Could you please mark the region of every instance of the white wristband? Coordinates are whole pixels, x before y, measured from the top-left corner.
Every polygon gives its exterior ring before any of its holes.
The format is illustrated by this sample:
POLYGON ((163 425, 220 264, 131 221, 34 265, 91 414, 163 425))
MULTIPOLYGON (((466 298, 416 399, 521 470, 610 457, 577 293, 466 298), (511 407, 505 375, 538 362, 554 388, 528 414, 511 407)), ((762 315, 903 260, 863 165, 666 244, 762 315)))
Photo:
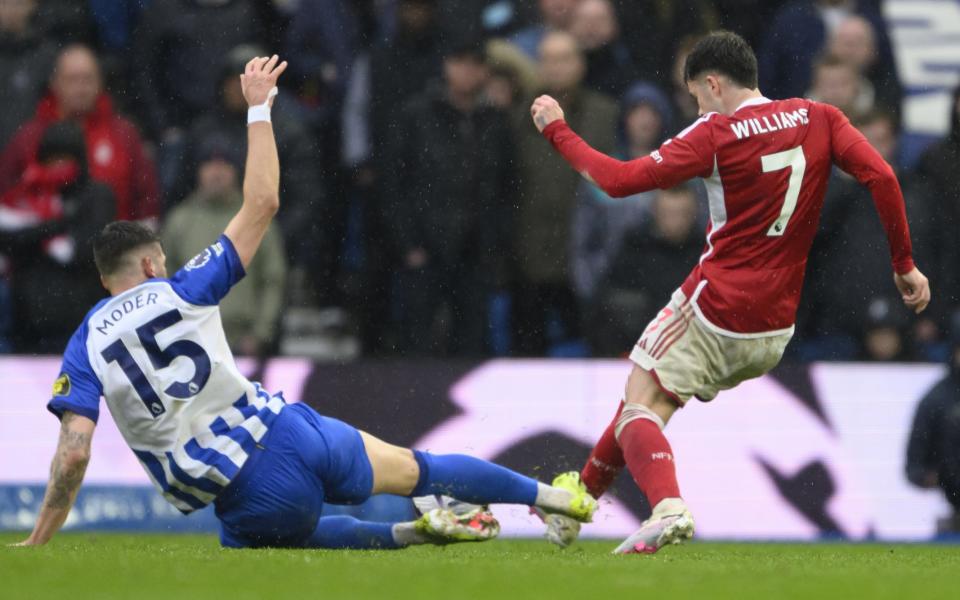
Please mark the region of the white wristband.
POLYGON ((253 106, 248 109, 248 125, 257 122, 271 122, 271 109, 270 102, 278 93, 278 87, 273 87, 268 94, 267 101, 260 105, 253 106))

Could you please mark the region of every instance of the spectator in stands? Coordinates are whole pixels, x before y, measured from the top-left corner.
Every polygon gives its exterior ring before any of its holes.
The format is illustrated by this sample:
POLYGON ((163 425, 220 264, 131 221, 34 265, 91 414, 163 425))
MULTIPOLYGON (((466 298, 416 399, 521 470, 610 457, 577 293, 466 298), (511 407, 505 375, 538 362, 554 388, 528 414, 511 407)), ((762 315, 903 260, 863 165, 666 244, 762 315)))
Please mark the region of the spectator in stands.
POLYGON ((700 38, 695 36, 688 36, 679 43, 670 74, 670 95, 676 117, 678 128, 685 128, 691 124, 699 118, 699 108, 695 99, 690 93, 686 82, 685 69, 686 58, 700 38))
POLYGON ((402 262, 398 279, 401 320, 401 341, 404 352, 477 356, 485 352, 487 303, 494 292, 506 284, 504 261, 509 212, 514 196, 513 149, 508 114, 480 103, 487 76, 483 47, 478 41, 453 44, 444 54, 444 84, 416 97, 402 109, 384 174, 386 180, 384 201, 390 212, 386 217, 402 262))
POLYGON ((855 15, 847 18, 839 24, 832 34, 827 48, 827 52, 853 67, 862 78, 863 94, 876 99, 873 103, 887 111, 899 115, 902 96, 902 91, 894 70, 887 65, 880 64, 877 47, 876 34, 871 23, 863 17, 855 15))
POLYGON ((871 299, 867 302, 860 343, 860 353, 856 358, 863 361, 882 362, 906 361, 912 358, 907 337, 910 315, 909 311, 899 303, 895 295, 888 293, 871 299))
MULTIPOLYGON (((204 139, 197 151, 198 166, 195 191, 171 212, 164 226, 161 237, 167 256, 168 272, 174 273, 205 248, 222 233, 243 202, 241 183, 242 162, 246 151, 230 137, 213 133, 204 139)), ((220 305, 220 313, 228 342, 235 353, 252 356, 260 355, 271 349, 275 341, 279 319, 285 296, 286 264, 281 235, 275 225, 271 225, 254 259, 246 268, 246 277, 230 291, 220 305)))
POLYGON ((552 30, 561 31, 567 31, 571 25, 577 5, 582 0, 537 0, 540 14, 540 21, 521 30, 509 39, 531 58, 535 59, 539 57, 540 47, 546 34, 552 30))
POLYGON ((121 219, 146 220, 155 218, 158 214, 159 192, 154 165, 145 153, 139 133, 132 123, 115 113, 111 98, 103 89, 97 57, 87 46, 73 45, 63 49, 58 56, 50 83, 50 93, 39 102, 35 117, 20 128, 0 156, 0 190, 8 190, 17 182, 31 162, 35 160, 40 139, 48 126, 57 121, 67 119, 80 123, 84 129, 91 177, 110 186, 117 200, 117 217, 121 219))
POLYGON ((623 33, 623 39, 630 50, 634 61, 639 70, 637 78, 653 81, 665 81, 669 75, 674 59, 683 40, 688 37, 704 35, 718 28, 718 15, 713 0, 628 0, 618 2, 620 28, 623 33))
POLYGON ((876 38, 878 77, 891 81, 897 80, 893 56, 884 20, 877 8, 877 3, 870 0, 794 0, 780 10, 767 30, 767 34, 758 54, 760 86, 768 97, 778 99, 802 96, 811 86, 812 67, 815 60, 826 48, 827 42, 846 19, 853 15, 860 15, 872 25, 876 38))
MULTIPOLYGON (((278 218, 290 261, 310 275, 315 276, 312 266, 318 259, 324 204, 329 201, 319 176, 317 146, 308 129, 294 111, 277 111, 272 118, 280 159, 284 167, 281 177, 281 192, 284 198, 278 218)), ((247 133, 246 116, 248 106, 243 97, 238 73, 242 72, 245 64, 255 56, 265 56, 266 52, 254 46, 242 45, 230 51, 222 61, 217 83, 218 92, 217 103, 190 126, 185 137, 183 160, 178 170, 180 182, 196 181, 195 174, 199 166, 199 152, 204 148, 204 141, 211 137, 226 138, 235 147, 242 151, 246 146, 247 133)), ((184 198, 192 187, 182 185, 175 188, 176 199, 184 198)), ((316 284, 326 285, 327 281, 317 281, 316 284)), ((287 100, 282 92, 280 102, 287 100)))
POLYGON ((698 259, 703 248, 702 233, 697 226, 698 207, 695 189, 687 183, 671 189, 657 192, 652 211, 653 218, 636 223, 621 234, 620 244, 600 282, 587 311, 588 337, 594 354, 601 356, 621 356, 630 350, 648 323, 652 320, 698 259))
POLYGON ((45 92, 56 54, 56 50, 52 43, 44 39, 34 25, 33 20, 37 5, 37 0, 0 0, 0 104, 3 108, 0 118, 0 147, 4 147, 19 127, 31 117, 37 103, 45 92))
POLYGON ((926 241, 920 240, 920 247, 929 246, 927 260, 934 265, 931 275, 931 281, 936 282, 940 301, 931 307, 938 323, 942 328, 946 326, 949 312, 960 307, 960 248, 957 242, 957 233, 960 229, 960 86, 954 92, 949 106, 950 116, 950 129, 948 135, 925 152, 918 164, 915 177, 927 186, 927 193, 919 197, 923 218, 929 225, 929 235, 926 241))
POLYGON ((814 65, 813 86, 807 95, 810 99, 829 104, 838 108, 850 119, 855 119, 859 116, 870 112, 874 106, 874 97, 871 87, 864 77, 859 74, 854 67, 835 56, 827 54, 820 58, 814 65))
MULTIPOLYGON (((571 236, 571 215, 576 202, 576 191, 581 177, 570 169, 529 122, 529 110, 525 107, 514 115, 520 174, 520 191, 513 252, 516 263, 515 315, 518 351, 523 354, 541 354, 563 342, 579 338, 580 314, 569 271, 569 240, 571 236)), ((544 37, 540 47, 541 77, 545 92, 558 99, 564 106, 566 119, 594 148, 609 154, 615 150, 618 107, 607 98, 583 88, 582 83, 585 72, 585 63, 576 41, 569 33, 551 32, 544 37)))
POLYGON ((577 6, 570 24, 570 32, 576 38, 584 52, 587 64, 584 86, 588 89, 615 97, 621 96, 626 89, 637 77, 637 70, 627 48, 620 38, 620 31, 616 12, 611 0, 581 0, 577 6))
MULTIPOLYGON (((651 217, 651 206, 656 196, 654 192, 641 193, 626 198, 612 199, 596 186, 585 181, 579 185, 572 227, 571 250, 573 284, 581 304, 590 304, 600 283, 606 276, 614 259, 620 251, 627 233, 642 226, 651 217)), ((622 98, 617 158, 629 160, 645 156, 657 149, 666 138, 671 128, 672 112, 666 95, 652 83, 640 83, 633 86, 622 98)))
POLYGON ((931 389, 918 404, 906 452, 906 475, 910 482, 919 487, 931 489, 940 487, 954 512, 938 522, 938 534, 960 534, 960 315, 954 315, 950 334, 951 350, 948 362, 949 373, 931 389))
POLYGON ((518 109, 541 88, 537 63, 511 43, 501 39, 492 39, 487 42, 486 47, 487 62, 490 72, 486 85, 485 94, 487 102, 499 108, 509 111, 518 109))
POLYGON ((370 351, 377 352, 395 344, 388 337, 392 275, 391 267, 400 250, 390 245, 389 224, 384 222, 383 215, 392 209, 383 203, 389 198, 396 198, 402 191, 388 188, 382 167, 387 155, 387 140, 398 125, 401 109, 410 98, 424 91, 430 82, 442 76, 441 37, 437 21, 437 0, 397 0, 397 31, 393 38, 378 40, 368 52, 359 56, 353 68, 344 115, 343 135, 344 163, 353 170, 348 192, 360 207, 363 236, 362 252, 364 256, 358 303, 362 316, 364 346, 370 351))
MULTIPOLYGON (((888 262, 887 240, 868 190, 846 174, 838 171, 830 183, 821 217, 820 232, 814 242, 810 257, 805 296, 810 315, 799 321, 804 329, 798 335, 798 352, 803 360, 850 360, 862 356, 873 358, 894 356, 910 350, 901 340, 894 352, 890 343, 879 343, 872 349, 870 331, 881 330, 880 341, 889 341, 891 327, 885 326, 891 318, 898 323, 904 316, 897 312, 897 306, 887 308, 892 285, 888 262), (864 311, 876 300, 878 308, 864 311)), ((874 111, 854 122, 867 139, 888 162, 895 164, 897 137, 896 119, 888 113, 874 111)), ((911 181, 904 180, 904 191, 909 215, 913 216, 911 181)), ((911 217, 911 225, 915 239, 922 239, 921 228, 911 217)))
POLYGON ((15 349, 24 353, 60 353, 90 307, 106 294, 100 286, 92 254, 92 239, 104 226, 115 218, 115 200, 110 188, 91 179, 88 170, 84 134, 80 126, 71 121, 62 121, 51 125, 41 133, 35 159, 28 165, 16 185, 0 196, 0 251, 6 255, 12 267, 15 349))
POLYGON ((180 140, 184 129, 198 115, 216 104, 217 88, 215 84, 223 57, 237 45, 258 42, 262 33, 259 27, 255 0, 152 0, 142 14, 134 35, 133 54, 137 91, 144 104, 146 120, 151 138, 162 142, 161 151, 165 154, 175 154, 179 150, 174 142, 180 140))
POLYGON ((373 145, 373 156, 377 156, 391 127, 396 125, 397 109, 408 100, 425 89, 428 83, 440 77, 442 72, 441 38, 436 15, 436 0, 398 0, 398 30, 395 39, 388 43, 377 44, 371 51, 369 73, 370 117, 369 122, 373 145))

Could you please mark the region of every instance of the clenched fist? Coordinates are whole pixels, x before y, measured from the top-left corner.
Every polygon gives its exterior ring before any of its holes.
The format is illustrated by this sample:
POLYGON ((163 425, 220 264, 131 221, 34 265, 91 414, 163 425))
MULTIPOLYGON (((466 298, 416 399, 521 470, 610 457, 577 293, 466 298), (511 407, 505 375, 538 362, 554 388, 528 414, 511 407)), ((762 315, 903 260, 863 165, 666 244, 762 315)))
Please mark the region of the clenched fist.
POLYGON ((273 98, 271 92, 276 85, 278 79, 288 66, 286 60, 280 63, 277 54, 269 58, 263 57, 255 57, 247 63, 244 73, 240 76, 243 95, 250 107, 261 105, 269 101, 272 107, 273 98))
POLYGON ((564 114, 558 102, 553 98, 547 95, 542 95, 533 102, 531 109, 531 113, 534 122, 539 131, 543 131, 549 124, 555 121, 564 119, 564 114))

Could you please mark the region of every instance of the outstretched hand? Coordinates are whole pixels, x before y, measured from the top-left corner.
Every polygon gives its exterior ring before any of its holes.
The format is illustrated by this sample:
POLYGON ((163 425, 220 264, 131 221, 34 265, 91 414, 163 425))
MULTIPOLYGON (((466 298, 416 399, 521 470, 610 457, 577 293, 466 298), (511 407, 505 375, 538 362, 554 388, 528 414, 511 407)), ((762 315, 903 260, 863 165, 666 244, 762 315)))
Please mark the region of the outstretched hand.
POLYGON ((551 122, 564 119, 564 114, 558 102, 553 98, 547 95, 543 95, 535 99, 531 107, 531 115, 536 126, 541 133, 551 122))
POLYGON ((894 278, 895 284, 899 291, 906 306, 918 314, 922 312, 930 302, 931 294, 928 280, 916 267, 913 270, 903 275, 895 274, 894 278))
POLYGON ((287 61, 280 62, 277 54, 269 58, 263 57, 255 57, 248 62, 243 73, 240 77, 243 94, 249 106, 257 106, 269 102, 272 107, 273 97, 270 92, 276 85, 278 78, 286 69, 288 65, 287 61))

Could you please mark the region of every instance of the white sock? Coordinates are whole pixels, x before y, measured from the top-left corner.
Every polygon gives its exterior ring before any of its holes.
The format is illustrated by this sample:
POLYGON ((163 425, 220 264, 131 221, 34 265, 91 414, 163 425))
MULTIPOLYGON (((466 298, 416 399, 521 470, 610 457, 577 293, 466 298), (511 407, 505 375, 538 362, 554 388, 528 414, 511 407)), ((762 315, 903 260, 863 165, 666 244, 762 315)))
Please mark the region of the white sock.
POLYGON ((565 514, 569 513, 572 501, 574 496, 571 492, 565 489, 554 487, 538 481, 538 490, 535 505, 551 512, 559 512, 565 514))
POLYGON ((415 522, 403 522, 394 524, 392 528, 392 535, 395 543, 401 546, 405 546, 427 544, 431 541, 423 534, 416 529, 415 522))

